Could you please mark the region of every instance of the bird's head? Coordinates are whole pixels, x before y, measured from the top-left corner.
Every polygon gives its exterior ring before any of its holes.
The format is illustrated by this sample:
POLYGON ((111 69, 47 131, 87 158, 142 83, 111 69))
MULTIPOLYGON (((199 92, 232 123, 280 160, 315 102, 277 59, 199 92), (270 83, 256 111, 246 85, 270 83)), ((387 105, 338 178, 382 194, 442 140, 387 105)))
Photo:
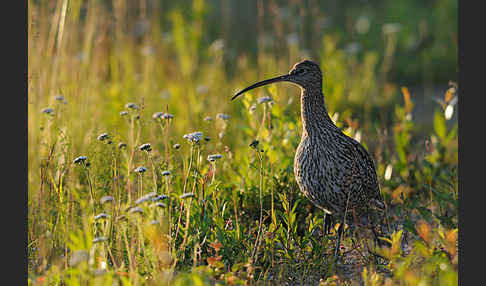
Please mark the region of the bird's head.
POLYGON ((320 87, 322 80, 322 73, 320 68, 317 64, 313 62, 308 60, 304 60, 295 64, 288 74, 286 74, 269 79, 258 82, 242 90, 235 95, 232 100, 244 93, 252 89, 265 85, 272 83, 285 81, 286 82, 290 82, 296 84, 302 88, 306 89, 314 85, 318 85, 320 87))

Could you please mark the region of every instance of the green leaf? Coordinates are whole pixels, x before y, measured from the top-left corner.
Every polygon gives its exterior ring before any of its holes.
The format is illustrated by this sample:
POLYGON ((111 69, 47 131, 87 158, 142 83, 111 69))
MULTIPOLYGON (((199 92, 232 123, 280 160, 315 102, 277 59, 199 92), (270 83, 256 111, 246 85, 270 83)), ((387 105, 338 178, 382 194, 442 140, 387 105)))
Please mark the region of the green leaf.
POLYGON ((406 229, 411 232, 415 234, 416 235, 417 235, 417 231, 416 231, 414 223, 409 219, 406 219, 403 224, 405 228, 406 229))
POLYGON ((444 117, 442 113, 438 111, 437 110, 434 116, 434 130, 440 139, 445 140, 446 140, 446 136, 447 132, 446 122, 444 117))
POLYGON ((458 125, 456 123, 447 136, 446 141, 447 144, 449 142, 457 136, 458 125))
POLYGON ((431 210, 425 207, 418 207, 417 209, 425 220, 430 220, 432 214, 431 210))

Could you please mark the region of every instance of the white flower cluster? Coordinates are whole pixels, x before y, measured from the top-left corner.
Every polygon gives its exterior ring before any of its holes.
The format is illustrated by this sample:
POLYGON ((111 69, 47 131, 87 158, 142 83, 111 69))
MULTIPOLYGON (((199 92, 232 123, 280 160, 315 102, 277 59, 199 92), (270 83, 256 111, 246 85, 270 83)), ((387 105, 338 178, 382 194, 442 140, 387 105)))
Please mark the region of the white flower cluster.
POLYGON ((202 138, 203 134, 202 132, 198 131, 197 132, 189 133, 184 135, 183 138, 189 141, 189 143, 195 144, 193 143, 199 143, 202 138))

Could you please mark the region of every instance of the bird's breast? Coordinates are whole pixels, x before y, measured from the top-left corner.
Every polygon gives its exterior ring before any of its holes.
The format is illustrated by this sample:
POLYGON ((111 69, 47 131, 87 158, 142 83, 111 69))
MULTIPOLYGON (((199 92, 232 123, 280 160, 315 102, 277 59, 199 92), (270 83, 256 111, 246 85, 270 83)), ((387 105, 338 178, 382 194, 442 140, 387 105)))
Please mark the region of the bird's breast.
POLYGON ((323 202, 331 200, 328 196, 332 196, 336 189, 334 183, 336 178, 340 173, 331 152, 325 145, 314 142, 309 138, 303 137, 297 149, 294 160, 294 173, 296 181, 301 191, 312 201, 317 205, 322 207, 323 202))

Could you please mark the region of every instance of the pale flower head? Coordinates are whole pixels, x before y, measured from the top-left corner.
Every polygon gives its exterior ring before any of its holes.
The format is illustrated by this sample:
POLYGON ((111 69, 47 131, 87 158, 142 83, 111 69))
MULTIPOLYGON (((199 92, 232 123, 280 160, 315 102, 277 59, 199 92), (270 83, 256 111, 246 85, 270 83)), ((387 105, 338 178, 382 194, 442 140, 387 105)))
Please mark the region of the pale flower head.
POLYGON ((111 196, 106 195, 108 196, 103 196, 100 200, 100 204, 103 204, 109 202, 113 202, 114 200, 115 199, 111 196))
POLYGON ((161 119, 164 113, 162 112, 157 112, 153 114, 152 117, 154 119, 161 119))
POLYGON ((100 134, 97 138, 97 140, 101 141, 105 141, 104 140, 109 138, 109 135, 107 133, 104 133, 100 134))
POLYGON ((132 102, 128 103, 125 105, 125 108, 130 109, 138 110, 139 106, 138 108, 138 105, 132 102))
POLYGON ((199 143, 202 138, 203 134, 202 132, 198 131, 199 132, 195 132, 187 134, 186 134, 182 137, 190 142, 189 143, 195 144, 193 143, 199 143))
POLYGON ((149 193, 139 198, 135 201, 135 205, 136 203, 137 205, 150 200, 157 195, 156 194, 155 192, 154 192, 150 192, 152 193, 149 193))
POLYGON ((85 163, 85 162, 87 159, 87 157, 85 156, 80 156, 76 158, 73 161, 74 164, 78 164, 85 163))
POLYGON ((213 155, 208 155, 207 160, 211 162, 214 162, 219 159, 223 157, 222 156, 221 154, 211 154, 213 155))
POLYGON ((168 176, 172 173, 168 170, 166 170, 162 172, 161 175, 164 176, 168 176))
POLYGON ((45 108, 40 112, 47 114, 51 114, 55 111, 53 109, 48 107, 49 108, 45 108))
POLYGON ((228 120, 230 119, 230 115, 222 113, 218 113, 217 116, 217 118, 219 118, 223 120, 228 120))
POLYGON ((260 96, 257 100, 258 103, 261 104, 269 102, 272 102, 273 101, 271 97, 265 96, 261 97, 260 96))
POLYGON ((148 169, 144 168, 146 167, 141 166, 137 167, 134 171, 138 173, 143 173, 148 169))
POLYGON ((145 151, 150 152, 152 150, 151 145, 150 143, 144 143, 146 144, 142 144, 139 148, 141 151, 145 151))

